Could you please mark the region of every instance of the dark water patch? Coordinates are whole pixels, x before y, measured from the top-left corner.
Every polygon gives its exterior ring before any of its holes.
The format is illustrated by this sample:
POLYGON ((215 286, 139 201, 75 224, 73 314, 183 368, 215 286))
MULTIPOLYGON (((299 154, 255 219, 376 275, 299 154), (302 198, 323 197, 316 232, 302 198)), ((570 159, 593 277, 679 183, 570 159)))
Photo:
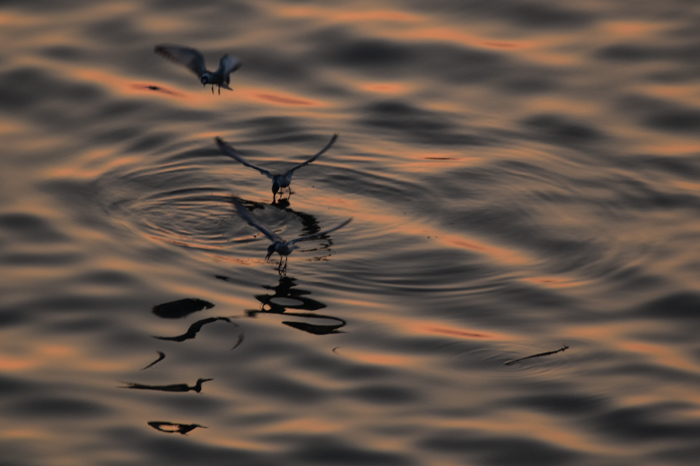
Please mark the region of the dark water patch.
POLYGON ((600 130, 586 124, 572 121, 569 117, 563 115, 549 114, 540 114, 525 119, 521 121, 524 126, 532 131, 539 138, 555 144, 567 146, 576 146, 582 144, 596 142, 600 141, 605 138, 605 134, 600 130))
MULTIPOLYGON (((519 67, 510 61, 502 54, 495 52, 469 48, 444 45, 431 45, 429 46, 416 46, 421 53, 421 60, 425 66, 424 70, 430 70, 430 73, 435 73, 436 69, 440 71, 439 78, 456 85, 483 83, 490 82, 499 78, 507 77, 512 75, 508 70, 519 67)), ((522 72, 531 71, 531 68, 523 69, 521 64, 518 71, 522 72)))
POLYGON ((596 395, 588 394, 550 393, 546 394, 511 398, 507 403, 518 407, 561 416, 568 416, 593 415, 593 413, 599 413, 608 406, 606 399, 596 395))
MULTIPOLYGON (((667 440, 675 441, 688 440, 700 438, 700 422, 691 419, 686 421, 676 420, 675 407, 670 408, 664 404, 650 404, 646 405, 614 409, 592 418, 589 422, 595 430, 613 438, 634 443, 667 440)), ((693 411, 692 407, 688 410, 693 411)))
POLYGON ((695 133, 700 129, 700 110, 668 101, 649 97, 641 95, 627 95, 619 100, 618 107, 624 112, 641 121, 642 124, 653 129, 664 131, 684 133, 688 132, 695 133))
MULTIPOLYGON (((230 466, 237 463, 253 466, 273 466, 276 462, 264 460, 266 455, 250 452, 240 448, 213 446, 192 441, 188 442, 179 436, 166 436, 152 431, 152 437, 145 436, 139 431, 120 436, 121 443, 133 453, 142 455, 142 464, 161 464, 189 466, 205 462, 208 466, 230 466)), ((206 431, 201 434, 206 436, 206 431)))
MULTIPOLYGON (((252 117, 247 119, 241 123, 241 128, 247 129, 246 134, 249 140, 254 138, 258 139, 261 143, 271 143, 279 141, 279 138, 284 137, 294 136, 305 133, 307 130, 300 125, 298 120, 294 118, 281 116, 262 116, 258 117, 252 117)), ((221 137, 239 150, 235 136, 228 136, 225 135, 221 137)), ((245 156, 245 150, 241 153, 245 156)), ((245 142, 248 144, 253 142, 245 142)))
POLYGON ((693 446, 691 445, 674 445, 667 448, 662 448, 660 451, 652 453, 647 457, 656 463, 653 464, 661 464, 665 462, 676 465, 687 464, 691 466, 697 464, 697 458, 700 457, 700 445, 693 446))
POLYGON ((413 59, 413 50, 406 45, 387 40, 375 39, 362 39, 349 42, 325 42, 324 45, 333 47, 326 54, 322 55, 327 60, 342 65, 350 67, 367 67, 372 69, 372 72, 376 72, 376 68, 392 67, 398 64, 405 64, 413 59))
POLYGON ((668 183, 651 182, 639 177, 626 175, 616 176, 607 181, 613 184, 607 189, 611 192, 604 205, 619 210, 619 215, 623 215, 625 211, 636 214, 658 210, 665 212, 674 209, 688 209, 697 210, 700 206, 700 197, 681 190, 668 183))
POLYGON ((660 298, 636 308, 631 309, 629 312, 637 316, 654 318, 659 319, 666 319, 670 318, 688 320, 693 321, 697 320, 700 325, 700 294, 690 291, 685 291, 668 295, 660 298))
POLYGON ((343 193, 351 193, 373 199, 378 199, 397 203, 414 201, 422 198, 425 194, 424 187, 416 180, 393 177, 382 174, 381 168, 373 174, 373 170, 360 170, 346 167, 338 170, 332 168, 328 170, 332 184, 331 188, 343 193))
MULTIPOLYGON (((270 83, 279 82, 287 84, 297 82, 311 81, 313 78, 310 74, 309 66, 314 66, 315 62, 310 63, 295 56, 283 53, 279 50, 272 50, 268 47, 245 46, 236 49, 234 55, 241 59, 243 63, 243 67, 241 73, 245 73, 248 76, 270 83)), ((231 87, 235 88, 235 81, 232 77, 231 87)))
POLYGON ((500 87, 508 92, 519 95, 532 95, 552 92, 560 89, 561 85, 556 81, 547 76, 539 75, 533 76, 519 76, 515 78, 510 77, 510 78, 501 82, 500 87))
POLYGON ((31 318, 25 311, 21 309, 7 308, 0 308, 0 331, 9 329, 9 328, 30 322, 31 318))
POLYGON ((18 114, 26 113, 31 115, 34 121, 39 120, 46 123, 52 123, 51 119, 33 111, 38 105, 55 102, 76 104, 80 103, 84 104, 93 102, 104 95, 103 91, 96 86, 88 84, 65 81, 46 71, 35 67, 25 67, 6 72, 0 75, 0 100, 3 111, 18 114))
POLYGON ((281 375, 269 374, 261 374, 253 380, 240 381, 246 388, 246 390, 259 396, 286 403, 291 403, 295 405, 311 405, 325 400, 329 395, 326 391, 298 381, 292 380, 281 375))
POLYGON ((54 228, 48 221, 36 215, 19 212, 0 214, 0 230, 5 230, 6 233, 10 233, 18 239, 29 242, 39 242, 43 244, 68 241, 68 237, 54 228))
POLYGON ((653 114, 646 119, 645 123, 654 128, 668 131, 679 132, 697 132, 700 128, 700 110, 687 108, 682 108, 673 108, 653 114))
POLYGON ((114 270, 105 270, 95 269, 89 273, 78 277, 78 281, 85 284, 90 284, 108 286, 113 286, 128 287, 137 285, 137 279, 131 274, 114 270))
POLYGON ((507 19, 517 26, 526 28, 539 29, 564 29, 569 30, 575 28, 580 28, 588 26, 597 19, 597 15, 590 12, 579 9, 568 8, 551 2, 527 2, 514 1, 492 6, 495 16, 507 19))
POLYGON ((99 19, 87 24, 82 32, 88 40, 100 42, 108 45, 119 44, 123 47, 133 44, 137 44, 145 42, 149 37, 136 23, 133 17, 112 17, 108 19, 99 19))
POLYGON ((646 154, 632 155, 627 159, 620 160, 619 166, 629 167, 631 161, 637 168, 648 170, 651 174, 663 172, 674 176, 691 180, 697 179, 700 175, 700 156, 696 155, 688 156, 677 156, 646 154))
POLYGON ((52 397, 48 396, 40 399, 25 399, 17 401, 13 406, 8 407, 8 411, 20 416, 24 419, 34 418, 38 419, 53 418, 65 418, 69 421, 80 419, 85 419, 104 416, 111 413, 113 411, 103 404, 79 399, 64 397, 52 397))
POLYGON ((375 131, 379 128, 396 132, 404 140, 412 140, 426 144, 443 145, 484 145, 487 140, 459 128, 452 123, 452 118, 448 115, 419 108, 402 101, 394 100, 371 103, 360 111, 363 116, 358 123, 375 131))
POLYGON ((85 51, 81 48, 69 45, 53 45, 47 47, 40 51, 41 54, 49 58, 61 61, 81 61, 85 56, 85 51))
POLYGON ((700 54, 700 45, 696 43, 694 44, 686 44, 678 46, 628 43, 621 43, 604 47, 596 52, 595 56, 601 59, 629 63, 653 61, 657 60, 664 61, 673 61, 679 64, 687 65, 700 54))
POLYGON ((653 60, 663 58, 669 59, 671 57, 666 56, 656 47, 647 46, 636 44, 614 44, 616 45, 607 46, 597 51, 596 56, 602 59, 626 62, 635 62, 653 60))
POLYGON ((152 312, 159 317, 163 318, 172 319, 182 318, 192 313, 213 308, 214 304, 198 298, 186 298, 157 305, 152 308, 152 312))
POLYGON ((459 454, 467 464, 475 463, 492 466, 519 465, 558 466, 566 464, 574 464, 585 459, 585 454, 564 448, 548 442, 520 437, 495 436, 487 438, 477 431, 467 430, 449 430, 426 435, 419 443, 421 447, 433 452, 445 454, 459 454))
POLYGON ((83 258, 82 254, 69 252, 63 253, 45 253, 12 253, 0 254, 0 259, 3 263, 11 266, 24 267, 37 267, 44 266, 48 267, 74 265, 80 262, 83 258))
POLYGON ((417 464, 414 459, 405 454, 389 453, 374 450, 366 446, 349 443, 346 439, 333 436, 308 435, 294 440, 296 448, 285 455, 295 463, 307 465, 347 465, 354 466, 359 465, 396 466, 409 466, 417 464))
POLYGON ((0 396, 7 397, 21 394, 25 396, 33 392, 32 385, 21 379, 7 375, 0 374, 0 396))

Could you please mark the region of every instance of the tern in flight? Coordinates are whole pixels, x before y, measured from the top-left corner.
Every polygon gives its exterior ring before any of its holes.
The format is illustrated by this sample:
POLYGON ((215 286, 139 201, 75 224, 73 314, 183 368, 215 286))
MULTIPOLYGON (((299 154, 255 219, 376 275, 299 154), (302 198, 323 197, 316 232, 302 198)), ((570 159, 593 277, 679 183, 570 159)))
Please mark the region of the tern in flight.
POLYGON ((226 155, 246 166, 255 169, 272 180, 273 204, 275 201, 275 197, 282 188, 289 188, 289 196, 291 196, 291 190, 290 186, 294 172, 298 169, 307 165, 314 161, 331 147, 337 139, 338 135, 334 134, 326 146, 306 161, 293 167, 282 173, 275 174, 265 169, 256 166, 248 162, 232 147, 218 137, 216 139, 217 144, 222 152, 226 155))
POLYGON ((207 70, 205 66, 205 61, 203 55, 196 49, 175 45, 163 44, 155 47, 155 52, 175 62, 188 68, 198 76, 203 85, 212 84, 212 94, 213 94, 214 84, 218 86, 219 95, 221 87, 232 90, 229 86, 230 80, 230 74, 240 68, 241 64, 240 60, 227 54, 223 56, 220 60, 219 68, 213 72, 207 70))
POLYGON ((324 231, 286 241, 278 235, 257 222, 246 208, 242 204, 238 198, 233 197, 232 200, 240 216, 250 225, 254 227, 264 234, 272 243, 267 249, 266 262, 276 251, 280 256, 280 262, 278 268, 280 274, 286 271, 287 261, 288 255, 299 247, 294 243, 315 239, 324 236, 345 226, 352 221, 352 217, 335 227, 324 231))

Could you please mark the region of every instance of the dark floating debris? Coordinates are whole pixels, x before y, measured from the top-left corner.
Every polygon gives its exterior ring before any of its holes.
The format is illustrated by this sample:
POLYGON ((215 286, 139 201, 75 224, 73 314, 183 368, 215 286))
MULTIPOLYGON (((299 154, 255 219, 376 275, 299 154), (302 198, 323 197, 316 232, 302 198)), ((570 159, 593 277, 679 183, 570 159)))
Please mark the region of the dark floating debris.
POLYGON ((147 90, 154 91, 170 95, 177 96, 183 96, 183 94, 164 88, 160 86, 144 84, 133 84, 131 87, 134 89, 143 90, 147 90))
POLYGON ((210 378, 205 379, 199 378, 194 386, 189 386, 186 384, 160 385, 147 385, 136 383, 130 383, 120 388, 136 389, 151 390, 169 392, 183 392, 194 391, 200 394, 202 387, 202 382, 214 380, 210 378))
POLYGON ((186 298, 179 300, 157 305, 152 308, 152 312, 159 317, 175 319, 184 317, 192 313, 207 309, 213 308, 214 304, 204 300, 193 298, 186 298))
POLYGON ((151 421, 147 423, 155 429, 162 432, 169 433, 178 433, 184 435, 197 428, 206 428, 206 426, 195 424, 183 424, 167 422, 155 421, 151 421))
POLYGON ((157 359, 142 369, 140 370, 144 370, 147 369, 151 367, 165 358, 165 354, 162 352, 161 351, 157 351, 157 352, 159 355, 158 359, 157 359))
POLYGON ((536 354, 529 356, 508 361, 503 364, 505 365, 512 365, 518 362, 529 359, 539 357, 546 356, 562 352, 569 348, 566 344, 562 348, 552 351, 541 353, 536 354))

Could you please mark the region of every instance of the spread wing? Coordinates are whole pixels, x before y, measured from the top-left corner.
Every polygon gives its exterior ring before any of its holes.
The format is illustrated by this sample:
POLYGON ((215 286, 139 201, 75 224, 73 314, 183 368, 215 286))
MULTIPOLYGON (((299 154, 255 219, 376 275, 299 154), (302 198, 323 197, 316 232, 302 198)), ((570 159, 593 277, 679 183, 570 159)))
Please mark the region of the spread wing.
POLYGON ((297 242, 311 240, 320 237, 337 230, 345 226, 351 222, 353 218, 352 217, 347 220, 339 225, 333 228, 320 232, 310 235, 297 238, 292 240, 287 243, 292 244, 297 242))
POLYGON ((272 173, 264 169, 251 164, 241 157, 239 153, 232 147, 226 143, 218 137, 215 139, 221 151, 226 155, 234 159, 240 163, 246 166, 258 170, 262 174, 266 176, 271 179, 273 178, 272 173))
POLYGON ((241 202, 237 197, 233 197, 232 201, 238 212, 241 217, 250 225, 254 227, 264 234, 269 240, 273 242, 284 241, 280 236, 261 225, 253 217, 247 209, 243 206, 241 202))
POLYGON ((294 171, 311 163, 317 159, 321 155, 325 152, 333 145, 339 135, 334 134, 328 144, 321 150, 313 156, 304 162, 291 168, 284 173, 285 178, 289 174, 294 172, 294 171))
POLYGON ((195 49, 176 45, 164 44, 155 47, 155 52, 175 62, 188 68, 196 74, 199 78, 206 72, 204 56, 195 49))
POLYGON ((241 67, 242 63, 238 58, 229 56, 228 53, 221 58, 220 62, 219 67, 216 72, 221 74, 225 76, 235 71, 241 67))

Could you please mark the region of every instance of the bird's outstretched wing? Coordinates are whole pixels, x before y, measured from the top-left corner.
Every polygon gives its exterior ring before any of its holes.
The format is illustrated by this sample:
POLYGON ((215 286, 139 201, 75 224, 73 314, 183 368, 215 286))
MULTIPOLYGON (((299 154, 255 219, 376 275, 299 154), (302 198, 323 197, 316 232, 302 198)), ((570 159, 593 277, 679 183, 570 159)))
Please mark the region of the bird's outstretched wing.
POLYGON ((155 46, 155 52, 175 62, 188 68, 196 74, 199 78, 206 72, 205 61, 203 55, 195 49, 176 45, 166 44, 155 46))
POLYGON ((320 237, 337 230, 345 226, 351 222, 353 218, 352 217, 347 220, 339 225, 333 228, 323 231, 314 234, 296 238, 288 242, 288 244, 293 244, 297 242, 311 240, 320 237))
POLYGON ((333 145, 339 135, 334 134, 328 144, 322 149, 320 151, 304 162, 293 167, 287 170, 284 174, 284 176, 294 172, 294 171, 311 163, 317 159, 321 155, 325 152, 333 145))
POLYGON ((235 71, 241 67, 242 63, 238 58, 230 56, 227 54, 221 58, 220 62, 219 67, 215 73, 220 73, 225 76, 235 71))
POLYGON ((265 169, 261 168, 249 163, 243 158, 240 155, 235 149, 226 143, 218 137, 215 139, 221 151, 226 155, 234 159, 240 163, 244 165, 257 170, 264 175, 271 179, 273 178, 272 173, 265 169))
POLYGON ((243 206, 241 202, 237 197, 233 197, 232 201, 238 212, 241 217, 250 225, 254 227, 264 234, 269 240, 273 242, 284 241, 280 236, 261 225, 253 217, 247 209, 243 206))

